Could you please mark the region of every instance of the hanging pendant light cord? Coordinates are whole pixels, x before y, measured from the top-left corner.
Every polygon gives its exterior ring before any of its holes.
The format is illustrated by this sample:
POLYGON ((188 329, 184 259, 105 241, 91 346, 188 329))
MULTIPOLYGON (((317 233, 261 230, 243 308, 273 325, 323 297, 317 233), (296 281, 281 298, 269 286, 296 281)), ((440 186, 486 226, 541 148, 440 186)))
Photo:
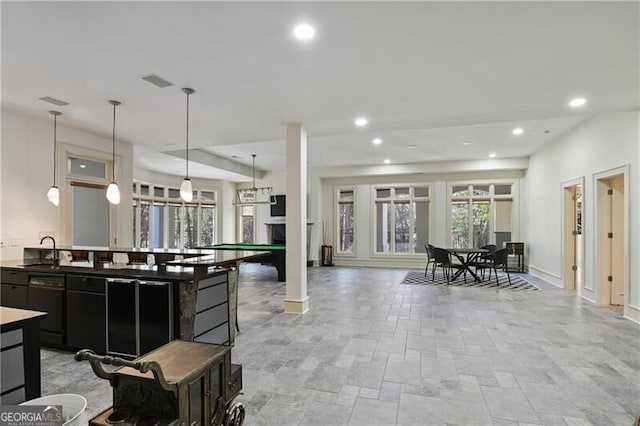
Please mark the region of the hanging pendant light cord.
POLYGON ((115 182, 115 135, 116 113, 116 105, 114 102, 113 107, 113 119, 112 140, 112 181, 115 182))
POLYGON ((252 154, 253 160, 252 172, 253 178, 253 188, 254 192, 256 191, 255 178, 255 160, 256 154, 252 154))
POLYGON ((190 177, 189 176, 188 168, 189 156, 189 100, 190 94, 187 90, 187 107, 186 112, 187 110, 186 117, 186 178, 190 177))
POLYGON ((53 186, 57 185, 56 184, 56 179, 57 157, 57 115, 54 115, 54 136, 53 140, 54 144, 54 154, 53 175, 53 186))

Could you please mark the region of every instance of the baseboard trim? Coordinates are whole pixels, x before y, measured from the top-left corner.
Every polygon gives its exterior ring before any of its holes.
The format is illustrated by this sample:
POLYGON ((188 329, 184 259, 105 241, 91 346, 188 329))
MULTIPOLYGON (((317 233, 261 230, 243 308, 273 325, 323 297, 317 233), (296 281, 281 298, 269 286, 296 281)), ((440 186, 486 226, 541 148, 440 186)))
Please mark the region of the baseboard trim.
POLYGON ((549 283, 555 286, 561 288, 565 288, 561 280, 561 276, 558 275, 529 264, 527 267, 528 273, 549 283))
POLYGON ((297 300, 285 299, 285 304, 284 309, 285 313, 292 314, 302 314, 306 313, 309 309, 309 297, 304 298, 306 299, 301 300, 297 300))
POLYGON ((640 324, 640 308, 636 306, 629 304, 625 306, 623 317, 635 323, 640 324))
POLYGON ((404 269, 424 269, 426 265, 426 260, 420 261, 413 260, 395 259, 339 259, 335 257, 333 259, 335 266, 360 267, 370 267, 404 269))

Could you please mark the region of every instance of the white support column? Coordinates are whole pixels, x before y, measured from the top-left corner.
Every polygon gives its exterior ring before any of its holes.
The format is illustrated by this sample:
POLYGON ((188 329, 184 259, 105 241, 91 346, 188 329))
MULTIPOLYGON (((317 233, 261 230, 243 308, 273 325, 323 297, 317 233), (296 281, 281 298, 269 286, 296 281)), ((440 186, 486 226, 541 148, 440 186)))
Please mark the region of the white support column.
POLYGON ((286 135, 286 150, 287 166, 286 178, 287 182, 286 201, 286 284, 285 313, 304 314, 309 308, 309 299, 307 295, 307 273, 306 269, 307 251, 307 214, 306 210, 307 186, 307 141, 306 132, 300 123, 287 124, 286 135))

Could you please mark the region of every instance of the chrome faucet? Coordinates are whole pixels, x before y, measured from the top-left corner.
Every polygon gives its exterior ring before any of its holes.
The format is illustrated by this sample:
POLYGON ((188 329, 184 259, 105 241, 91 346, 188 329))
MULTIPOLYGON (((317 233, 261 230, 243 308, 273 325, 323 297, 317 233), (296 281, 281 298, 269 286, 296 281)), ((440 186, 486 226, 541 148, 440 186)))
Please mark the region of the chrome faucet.
POLYGON ((44 240, 49 239, 53 242, 53 262, 54 266, 58 266, 59 264, 58 254, 56 248, 56 242, 53 236, 44 236, 40 241, 40 245, 42 245, 44 240))

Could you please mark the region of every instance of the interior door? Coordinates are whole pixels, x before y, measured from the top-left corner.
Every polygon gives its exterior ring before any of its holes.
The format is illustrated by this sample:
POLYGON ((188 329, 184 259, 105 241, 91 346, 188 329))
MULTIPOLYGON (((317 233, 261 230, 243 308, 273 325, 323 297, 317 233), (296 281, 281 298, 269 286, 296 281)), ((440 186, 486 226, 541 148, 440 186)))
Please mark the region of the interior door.
POLYGON ((611 281, 611 305, 624 305, 624 212, 624 177, 621 175, 609 179, 610 191, 611 225, 610 229, 611 259, 610 263, 611 267, 610 271, 611 281))

